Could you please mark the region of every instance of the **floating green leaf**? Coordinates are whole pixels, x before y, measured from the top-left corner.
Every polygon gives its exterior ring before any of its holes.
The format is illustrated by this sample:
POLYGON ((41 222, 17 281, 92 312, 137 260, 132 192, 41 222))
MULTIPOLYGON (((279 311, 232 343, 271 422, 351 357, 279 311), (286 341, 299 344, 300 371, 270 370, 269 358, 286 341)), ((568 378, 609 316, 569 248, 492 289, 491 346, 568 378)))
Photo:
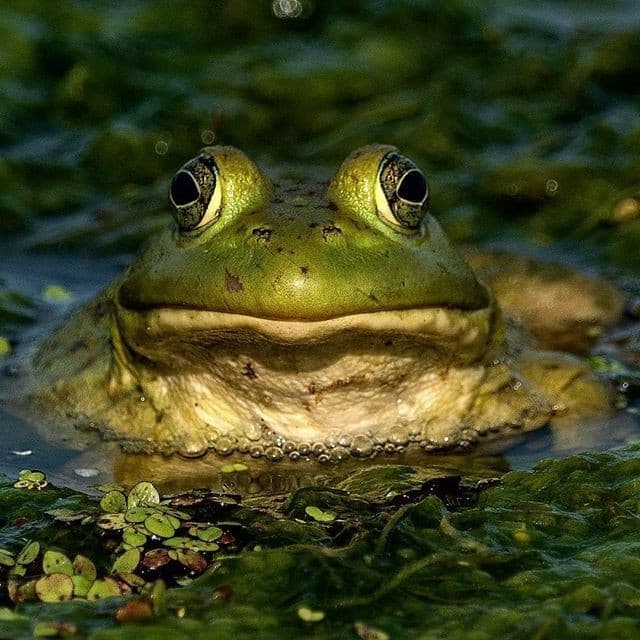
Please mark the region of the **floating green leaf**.
POLYGON ((97 522, 97 526, 105 530, 120 530, 126 527, 127 525, 124 514, 106 514, 108 515, 101 516, 97 522))
POLYGON ((186 537, 179 536, 179 537, 170 538, 163 541, 164 546, 176 549, 189 549, 197 551, 216 551, 219 549, 219 545, 213 542, 207 542, 186 537))
POLYGON ((152 509, 145 507, 134 507, 129 509, 125 512, 124 516, 127 522, 134 523, 141 523, 145 521, 150 515, 154 513, 152 509))
POLYGON ((47 486, 48 482, 46 476, 43 472, 24 469, 19 472, 18 479, 13 486, 17 488, 24 488, 32 490, 40 490, 47 486))
POLYGON ((3 549, 0 552, 0 565, 8 566, 12 566, 15 564, 15 560, 11 552, 3 549))
POLYGON ((39 599, 44 602, 58 602, 71 599, 73 595, 74 587, 73 582, 70 576, 62 573, 55 573, 41 577, 35 584, 35 590, 39 599))
POLYGON ((213 526, 211 527, 202 528, 196 527, 191 527, 189 530, 189 534, 203 541, 208 542, 212 542, 217 540, 223 535, 223 531, 219 527, 213 526))
POLYGON ((147 541, 147 536, 144 534, 131 527, 124 530, 123 535, 123 542, 133 547, 141 547, 145 545, 147 541))
MULTIPOLYGON (((76 511, 66 508, 60 508, 56 509, 52 509, 45 512, 57 520, 63 522, 72 522, 81 521, 87 517, 87 513, 82 511, 76 511)), ((93 519, 91 516, 91 520, 93 519)))
POLYGON ((75 575, 71 577, 73 584, 73 595, 76 597, 86 597, 89 590, 94 581, 87 578, 81 575, 75 575))
POLYGON ((118 596, 123 594, 117 581, 110 577, 106 577, 101 579, 98 579, 93 583, 86 596, 88 601, 92 601, 107 597, 118 596))
POLYGON ((97 576, 97 571, 93 562, 88 558, 82 555, 76 555, 73 562, 74 575, 83 577, 92 582, 97 576))
POLYGON ((104 495, 100 501, 100 506, 102 510, 108 513, 119 513, 125 511, 127 504, 127 500, 125 496, 122 492, 113 490, 115 491, 110 491, 104 495))
POLYGON ((172 538, 175 534, 176 528, 174 525, 175 519, 160 513, 156 513, 146 518, 143 524, 150 533, 162 538, 172 538))
POLYGON ((43 559, 43 570, 47 575, 56 574, 63 574, 71 577, 74 573, 73 565, 71 561, 65 554, 51 550, 45 552, 43 559))
POLYGON ((120 492, 124 494, 126 490, 121 485, 112 483, 105 484, 95 485, 95 489, 103 493, 107 493, 111 491, 115 491, 120 492))
POLYGON ((112 573, 121 573, 125 574, 132 573, 138 565, 140 561, 141 554, 139 549, 134 548, 128 550, 116 559, 112 567, 112 573))
POLYGON ((20 552, 16 559, 17 564, 26 565, 31 564, 35 560, 38 555, 40 551, 40 544, 36 541, 31 541, 26 544, 20 552))
POLYGON ((156 488, 149 482, 140 482, 131 489, 127 497, 127 506, 129 509, 140 506, 157 505, 160 501, 160 497, 156 488))
POLYGON ((145 580, 139 576, 133 573, 122 573, 122 572, 118 574, 120 579, 121 579, 129 585, 133 587, 139 588, 145 585, 145 580))
POLYGON ((329 523, 334 521, 336 517, 335 513, 330 512, 326 512, 315 506, 307 506, 305 509, 305 513, 316 521, 325 523, 329 523))

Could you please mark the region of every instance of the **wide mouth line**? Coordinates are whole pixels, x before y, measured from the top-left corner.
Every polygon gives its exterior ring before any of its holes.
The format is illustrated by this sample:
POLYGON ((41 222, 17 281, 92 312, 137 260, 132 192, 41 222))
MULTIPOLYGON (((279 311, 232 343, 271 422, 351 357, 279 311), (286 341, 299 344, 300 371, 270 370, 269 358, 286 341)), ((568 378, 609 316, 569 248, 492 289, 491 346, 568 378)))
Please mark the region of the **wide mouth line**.
POLYGON ((119 306, 126 312, 143 315, 157 313, 168 313, 203 314, 233 318, 245 318, 249 320, 256 321, 311 324, 356 317, 372 317, 384 314, 388 315, 401 313, 424 312, 440 310, 462 313, 480 312, 490 307, 491 303, 478 307, 474 306, 452 305, 445 303, 401 307, 383 308, 376 310, 357 310, 347 313, 341 313, 330 315, 311 315, 311 317, 302 317, 279 315, 258 315, 230 309, 214 309, 190 305, 170 304, 154 304, 133 306, 120 303, 119 306))

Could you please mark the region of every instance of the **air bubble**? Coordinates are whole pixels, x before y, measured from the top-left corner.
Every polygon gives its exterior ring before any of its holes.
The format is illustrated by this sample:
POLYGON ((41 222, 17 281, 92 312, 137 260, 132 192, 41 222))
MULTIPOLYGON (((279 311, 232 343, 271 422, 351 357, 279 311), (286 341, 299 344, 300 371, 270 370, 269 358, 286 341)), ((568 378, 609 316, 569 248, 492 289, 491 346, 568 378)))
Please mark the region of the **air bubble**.
POLYGON ((373 451, 373 443, 370 438, 365 435, 358 435, 353 438, 352 446, 351 444, 350 450, 352 454, 357 457, 366 457, 370 456, 373 451))
POLYGON ((214 447, 215 451, 220 455, 228 455, 234 451, 236 443, 234 439, 232 439, 226 436, 222 436, 215 442, 214 447))
POLYGON ((392 433, 389 437, 390 442, 396 445, 406 445, 409 441, 408 433, 404 433, 392 433))
POLYGON ((283 451, 288 454, 292 452, 296 451, 296 445, 295 443, 290 441, 286 441, 283 446, 283 451))
POLYGON ((326 463, 330 462, 330 456, 325 453, 322 453, 322 454, 318 456, 318 462, 323 464, 326 463))
POLYGON ((264 451, 263 447, 260 445, 255 445, 250 448, 249 452, 252 458, 258 458, 263 455, 264 451))
POLYGON ((284 455, 282 449, 276 446, 271 446, 264 450, 264 455, 268 460, 272 461, 276 461, 281 459, 284 455))
POLYGON ((300 455, 298 451, 291 451, 289 454, 289 456, 290 460, 294 461, 299 459, 300 457, 300 455))
POLYGON ((300 455, 305 456, 309 455, 311 452, 311 447, 309 443, 303 442, 298 445, 297 449, 300 455))
POLYGON ((244 434, 246 438, 252 441, 257 441, 261 439, 262 435, 262 430, 263 432, 262 426, 258 425, 248 425, 244 430, 244 434))
POLYGON ((318 456, 325 452, 326 449, 324 444, 319 442, 318 443, 314 443, 312 447, 312 452, 314 455, 318 456))

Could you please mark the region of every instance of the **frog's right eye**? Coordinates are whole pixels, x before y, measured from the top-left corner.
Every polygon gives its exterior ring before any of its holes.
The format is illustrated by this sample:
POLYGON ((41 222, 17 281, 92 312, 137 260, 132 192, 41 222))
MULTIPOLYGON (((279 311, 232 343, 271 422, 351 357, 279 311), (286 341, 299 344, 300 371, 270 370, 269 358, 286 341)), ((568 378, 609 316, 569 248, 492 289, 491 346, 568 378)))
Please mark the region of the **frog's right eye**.
POLYGON ((172 214, 180 230, 184 232, 194 231, 212 223, 219 217, 221 206, 221 190, 219 182, 219 171, 214 159, 210 154, 204 152, 181 167, 172 180, 169 192, 169 197, 173 207, 172 214))

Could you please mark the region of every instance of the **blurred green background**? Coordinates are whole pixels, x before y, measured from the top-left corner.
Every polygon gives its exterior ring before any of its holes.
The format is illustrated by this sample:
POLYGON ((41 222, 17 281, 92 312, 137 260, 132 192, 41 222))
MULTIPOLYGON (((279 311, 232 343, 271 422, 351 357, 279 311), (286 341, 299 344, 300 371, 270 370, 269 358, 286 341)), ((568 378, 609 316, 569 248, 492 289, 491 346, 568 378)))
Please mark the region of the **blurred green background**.
POLYGON ((126 0, 59 0, 4 0, 0 9, 0 228, 7 232, 37 229, 39 219, 66 216, 68 222, 34 238, 33 245, 58 249, 74 246, 116 252, 135 248, 150 229, 166 223, 166 187, 172 173, 204 143, 237 144, 275 176, 327 178, 345 156, 357 146, 375 141, 396 144, 424 168, 432 185, 434 212, 458 240, 524 239, 540 246, 555 241, 587 243, 590 252, 623 268, 639 267, 640 206, 634 198, 640 191, 640 3, 620 0, 563 2, 442 0, 362 0, 346 3, 335 0, 126 0))

